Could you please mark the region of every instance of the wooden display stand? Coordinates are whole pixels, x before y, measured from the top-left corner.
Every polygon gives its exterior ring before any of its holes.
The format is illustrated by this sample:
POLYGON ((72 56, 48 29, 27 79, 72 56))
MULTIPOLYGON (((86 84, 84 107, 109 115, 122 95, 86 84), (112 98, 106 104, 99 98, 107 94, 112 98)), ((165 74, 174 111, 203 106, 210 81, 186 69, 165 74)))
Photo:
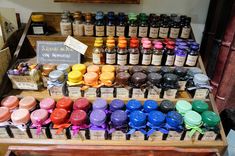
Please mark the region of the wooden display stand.
MULTIPOLYGON (((82 149, 86 151, 92 150, 93 148, 94 152, 101 150, 105 150, 107 156, 108 152, 110 155, 117 155, 121 152, 118 150, 125 151, 129 151, 133 156, 137 152, 132 153, 128 150, 135 150, 140 151, 141 155, 149 155, 147 154, 155 155, 150 151, 155 151, 163 148, 164 149, 172 150, 172 148, 193 148, 193 151, 197 151, 197 149, 217 149, 221 155, 225 152, 227 145, 226 137, 221 122, 219 126, 220 128, 221 140, 211 141, 200 141, 196 140, 184 141, 173 141, 163 140, 155 142, 153 141, 133 141, 129 140, 123 141, 115 141, 109 140, 101 141, 83 140, 85 141, 73 140, 64 140, 42 139, 0 139, 0 156, 7 151, 8 146, 16 145, 19 146, 40 146, 45 145, 49 148, 53 148, 57 145, 66 145, 72 148, 76 146, 77 149, 82 149), (112 150, 112 154, 110 154, 108 151, 112 150), (146 153, 142 154, 144 150, 146 153)), ((39 35, 41 36, 33 35, 28 35, 29 31, 31 20, 29 20, 22 37, 17 48, 16 53, 26 51, 21 48, 23 44, 31 43, 27 46, 31 46, 35 49, 36 45, 36 41, 42 40, 47 41, 65 41, 66 36, 62 36, 58 33, 51 35, 39 35)), ((49 96, 48 92, 47 90, 35 91, 11 90, 8 95, 16 95, 20 97, 29 95, 34 96, 38 100, 42 99, 49 96)), ((60 18, 60 14, 56 13, 43 13, 48 26, 53 27, 56 31, 60 32, 59 24, 60 18)), ((89 46, 85 57, 88 61, 91 57, 92 49, 95 37, 74 37, 81 41, 89 46)), ((218 114, 212 94, 210 94, 208 99, 204 100, 209 104, 211 109, 218 114)), ((202 69, 205 74, 205 70, 201 58, 199 58, 198 67, 202 69)), ((182 99, 190 101, 194 100, 187 97, 182 96, 182 99)), ((137 99, 144 103, 145 99, 137 99)), ((164 99, 154 99, 159 102, 164 99)), ((57 100, 62 97, 53 97, 57 100)), ((107 99, 109 103, 113 99, 107 99)), ((124 99, 125 103, 130 99, 124 99)), ((178 99, 174 99, 173 102, 175 103, 178 99)), ((90 99, 88 100, 92 101, 95 99, 90 99)), ((88 151, 87 155, 91 154, 88 151)), ((86 155, 86 152, 82 153, 86 155)), ((37 14, 36 12, 32 14, 37 14)))

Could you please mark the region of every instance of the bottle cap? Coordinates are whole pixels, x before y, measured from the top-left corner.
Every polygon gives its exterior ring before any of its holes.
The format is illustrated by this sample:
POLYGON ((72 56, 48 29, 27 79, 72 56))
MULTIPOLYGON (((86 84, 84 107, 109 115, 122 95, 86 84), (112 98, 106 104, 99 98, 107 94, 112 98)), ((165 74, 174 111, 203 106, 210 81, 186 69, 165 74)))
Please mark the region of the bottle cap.
POLYGON ((84 77, 84 82, 87 84, 92 84, 90 85, 97 83, 99 78, 98 74, 94 72, 89 72, 85 74, 84 77))
POLYGON ((165 116, 162 112, 158 111, 151 111, 148 116, 148 122, 149 122, 154 125, 157 126, 158 126, 164 123, 165 121, 165 116))
POLYGON ((154 48, 159 49, 163 49, 163 48, 162 44, 156 44, 155 43, 154 48))
POLYGON ((111 115, 111 120, 112 124, 114 127, 123 126, 125 124, 127 124, 128 117, 126 112, 122 110, 115 110, 111 115))
POLYGON ((47 110, 43 109, 38 109, 34 111, 33 111, 30 116, 32 123, 38 125, 36 124, 41 124, 45 122, 48 118, 49 114, 47 110))
POLYGON ((72 16, 76 19, 81 19, 82 18, 82 14, 81 11, 77 11, 73 13, 75 14, 72 16))
POLYGON ((124 36, 119 36, 118 39, 118 41, 125 40, 126 40, 126 37, 124 36))
POLYGON ((173 127, 177 127, 183 124, 183 116, 177 112, 175 111, 171 111, 169 112, 168 112, 166 116, 166 120, 167 124, 173 127))
POLYGON ((167 40, 167 45, 169 45, 174 46, 175 44, 175 42, 171 40, 169 40, 168 42, 167 40))
POLYGON ((143 46, 143 48, 147 48, 147 49, 151 48, 151 44, 148 44, 144 43, 143 46))
POLYGON ((10 120, 11 116, 10 109, 7 107, 0 107, 0 123, 3 122, 10 120))
POLYGON ((183 115, 187 112, 191 110, 192 110, 192 105, 188 102, 184 100, 178 100, 176 103, 176 109, 179 113, 183 115))
POLYGON ((30 119, 30 115, 29 110, 25 109, 21 108, 23 109, 19 108, 21 109, 18 109, 14 111, 13 112, 11 115, 11 119, 14 124, 26 124, 28 123, 30 119))
POLYGON ((130 123, 134 126, 138 127, 146 125, 146 114, 141 111, 137 110, 136 110, 132 112, 131 113, 129 119, 130 117, 130 123))
POLYGON ((160 74, 156 73, 152 73, 148 74, 148 82, 149 80, 152 84, 156 85, 159 85, 160 84, 162 80, 162 76, 160 74))
POLYGON ((27 96, 23 98, 19 101, 19 108, 25 109, 29 110, 29 111, 34 109, 36 107, 37 103, 35 98, 31 96, 27 96))
POLYGON ((213 127, 217 126, 219 124, 220 120, 219 114, 218 116, 215 112, 210 111, 206 111, 201 114, 202 118, 202 120, 206 126, 213 127))
POLYGON ((38 15, 40 14, 36 15, 32 15, 31 18, 32 22, 43 22, 44 20, 44 15, 38 15))
POLYGON ((130 44, 137 44, 138 46, 139 41, 136 39, 131 39, 130 42, 130 44))
POLYGON ((114 111, 118 110, 122 110, 125 106, 125 105, 124 101, 123 101, 119 99, 115 99, 111 101, 110 106, 110 111, 114 112, 114 111))
POLYGON ((75 71, 80 71, 83 75, 86 71, 86 65, 82 64, 76 64, 72 66, 72 70, 75 71))
POLYGON ((209 107, 207 103, 201 100, 194 100, 192 103, 192 109, 197 112, 200 113, 201 113, 208 110, 209 107))
POLYGON ((68 113, 67 110, 66 110, 62 108, 55 108, 51 114, 50 118, 52 122, 52 123, 57 124, 62 124, 66 122, 67 122, 68 117, 68 113))
POLYGON ((134 13, 129 13, 128 15, 128 19, 131 20, 137 20, 137 15, 134 13))
POLYGON ((175 74, 180 77, 185 77, 187 74, 187 69, 183 67, 175 67, 174 71, 174 75, 175 74))
POLYGON ((138 44, 136 44, 130 43, 130 48, 138 48, 138 44))
POLYGON ((83 110, 74 110, 71 115, 70 118, 71 124, 75 126, 78 126, 86 123, 87 117, 87 113, 83 110))
POLYGON ((174 103, 168 100, 163 100, 160 105, 160 110, 164 113, 168 113, 166 112, 173 111, 175 109, 175 105, 173 104, 174 103))
POLYGON ((49 81, 56 82, 57 81, 61 83, 64 82, 65 77, 63 72, 59 70, 55 70, 49 73, 49 81))
POLYGON ((157 110, 158 106, 158 103, 156 101, 152 100, 147 100, 144 102, 144 106, 143 107, 145 112, 148 113, 149 113, 154 110, 157 110))
POLYGON ((133 99, 131 100, 129 100, 126 105, 127 110, 131 111, 131 112, 135 110, 141 110, 142 109, 142 105, 140 101, 133 99))
POLYGON ((106 113, 102 110, 93 110, 90 115, 90 122, 95 125, 98 126, 100 126, 104 124, 106 120, 106 113))
POLYGON ((155 67, 157 66, 148 66, 145 71, 149 74, 151 73, 155 73, 159 72, 159 69, 155 67))
POLYGON ((81 81, 82 81, 83 77, 81 72, 79 71, 71 71, 70 73, 69 71, 68 77, 68 81, 73 83, 77 83, 81 81))
POLYGON ((106 100, 101 98, 97 98, 93 103, 92 108, 93 106, 93 110, 106 110, 107 108, 107 101, 106 100))
POLYGON ((4 98, 3 99, 1 102, 1 106, 7 107, 11 110, 12 110, 19 106, 19 101, 17 97, 15 96, 8 96, 4 98))
POLYGON ((90 107, 90 103, 88 99, 86 98, 78 98, 78 99, 74 101, 73 108, 73 110, 82 110, 86 112, 86 110, 87 112, 90 107))
POLYGON ((112 82, 113 83, 115 79, 115 74, 112 72, 104 72, 100 74, 100 81, 103 83, 108 83, 112 82))
POLYGON ((154 45, 162 45, 162 42, 158 40, 153 40, 152 43, 154 45))
POLYGON ((85 16, 85 20, 87 21, 91 21, 92 17, 92 14, 90 13, 86 13, 85 16))
POLYGON ((202 118, 200 114, 196 112, 191 110, 192 111, 187 111, 184 117, 184 120, 185 124, 189 125, 190 126, 199 126, 201 124, 202 120, 202 118))
POLYGON ((174 48, 174 46, 170 45, 166 45, 166 48, 170 50, 173 50, 174 48))
POLYGON ((103 65, 102 68, 102 72, 115 72, 115 67, 112 65, 103 65))
POLYGON ((71 109, 73 102, 69 97, 64 97, 62 98, 57 101, 56 107, 58 108, 62 108, 68 111, 71 109))
POLYGON ((90 72, 94 72, 98 74, 100 73, 100 67, 97 65, 89 65, 87 68, 87 73, 90 72))
POLYGON ((51 98, 45 98, 39 102, 41 103, 39 104, 41 109, 50 110, 50 109, 54 109, 56 104, 55 100, 51 98))
POLYGON ((203 74, 195 74, 193 80, 195 85, 198 84, 208 84, 209 83, 209 79, 207 75, 203 74))
POLYGON ((146 83, 147 79, 147 75, 141 72, 137 72, 133 74, 131 78, 131 81, 133 84, 134 85, 137 87, 139 87, 146 83))
POLYGON ((141 42, 142 44, 146 44, 151 45, 151 41, 147 38, 142 38, 141 42))
POLYGON ((64 73, 66 73, 70 72, 70 66, 67 64, 60 64, 57 66, 57 70, 62 71, 64 73))

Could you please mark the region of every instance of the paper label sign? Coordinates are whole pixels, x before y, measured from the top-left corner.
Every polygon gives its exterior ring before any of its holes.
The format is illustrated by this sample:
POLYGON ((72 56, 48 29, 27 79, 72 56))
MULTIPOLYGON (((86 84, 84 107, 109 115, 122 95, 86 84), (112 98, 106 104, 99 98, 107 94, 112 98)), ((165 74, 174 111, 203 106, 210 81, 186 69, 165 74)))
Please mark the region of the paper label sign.
POLYGON ((74 38, 70 36, 69 35, 64 43, 64 45, 82 54, 83 55, 84 55, 88 47, 88 46, 74 38))
POLYGON ((81 54, 74 50, 64 45, 64 42, 46 41, 37 41, 37 63, 42 64, 49 64, 47 63, 54 64, 71 64, 69 65, 77 64, 81 62, 81 54))

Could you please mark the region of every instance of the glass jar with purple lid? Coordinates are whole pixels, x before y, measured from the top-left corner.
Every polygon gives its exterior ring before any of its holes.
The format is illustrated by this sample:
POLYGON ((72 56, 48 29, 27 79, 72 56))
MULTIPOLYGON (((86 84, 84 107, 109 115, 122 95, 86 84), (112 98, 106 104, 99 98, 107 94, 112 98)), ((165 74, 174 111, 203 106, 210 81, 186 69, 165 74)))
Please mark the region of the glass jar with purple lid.
POLYGON ((117 110, 123 110, 125 108, 125 104, 123 100, 117 99, 115 99, 111 101, 109 109, 112 113, 113 112, 117 110))
POLYGON ((94 111, 95 110, 100 110, 107 111, 108 107, 107 102, 106 100, 101 98, 97 98, 93 103, 92 107, 94 111))
POLYGON ((185 65, 191 67, 192 67, 196 66, 199 55, 199 45, 197 46, 191 46, 190 50, 187 57, 185 65))
POLYGON ((184 66, 185 61, 187 56, 187 51, 182 49, 180 49, 179 46, 175 52, 175 58, 174 65, 177 66, 184 66))

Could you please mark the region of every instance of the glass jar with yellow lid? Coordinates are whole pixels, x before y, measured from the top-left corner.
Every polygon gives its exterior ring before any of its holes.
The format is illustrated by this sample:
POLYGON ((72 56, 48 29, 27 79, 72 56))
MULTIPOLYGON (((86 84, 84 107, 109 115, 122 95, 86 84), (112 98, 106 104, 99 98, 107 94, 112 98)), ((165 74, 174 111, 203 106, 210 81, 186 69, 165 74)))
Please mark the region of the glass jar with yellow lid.
POLYGON ((76 70, 74 70, 68 73, 68 79, 67 83, 68 93, 69 97, 81 97, 82 93, 81 92, 81 88, 84 82, 83 81, 83 75, 80 71, 76 70))
POLYGON ((31 26, 32 34, 37 35, 45 35, 47 32, 47 26, 45 22, 44 21, 44 15, 38 14, 33 15, 31 17, 31 22, 32 20, 31 26))
POLYGON ((87 73, 86 72, 86 65, 82 64, 74 64, 72 67, 72 71, 79 71, 83 74, 87 73))

